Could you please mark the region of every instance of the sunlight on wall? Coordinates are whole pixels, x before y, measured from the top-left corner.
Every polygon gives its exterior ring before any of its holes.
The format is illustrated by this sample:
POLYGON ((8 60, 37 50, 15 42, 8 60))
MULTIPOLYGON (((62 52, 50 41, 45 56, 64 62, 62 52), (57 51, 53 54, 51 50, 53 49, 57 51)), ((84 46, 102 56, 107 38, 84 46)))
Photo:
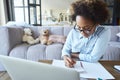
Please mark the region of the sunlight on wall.
POLYGON ((59 25, 57 24, 62 25, 70 25, 71 23, 70 22, 70 18, 68 12, 69 7, 70 9, 70 4, 75 1, 77 0, 52 0, 52 3, 51 0, 41 0, 41 1, 42 7, 41 5, 42 13, 42 25, 59 25))
POLYGON ((6 24, 5 13, 4 3, 2 2, 5 0, 0 0, 0 25, 2 25, 6 24))

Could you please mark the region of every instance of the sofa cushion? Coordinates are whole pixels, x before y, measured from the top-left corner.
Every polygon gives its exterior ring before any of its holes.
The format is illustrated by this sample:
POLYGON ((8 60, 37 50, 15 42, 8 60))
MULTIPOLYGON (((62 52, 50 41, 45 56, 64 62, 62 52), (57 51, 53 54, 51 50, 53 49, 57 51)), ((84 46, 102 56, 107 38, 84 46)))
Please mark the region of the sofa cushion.
POLYGON ((60 43, 64 44, 66 40, 66 36, 58 35, 50 35, 49 38, 49 40, 55 43, 60 43))
POLYGON ((30 28, 32 32, 32 36, 35 38, 36 38, 40 35, 38 29, 38 27, 28 27, 30 28))
POLYGON ((74 28, 72 27, 64 27, 64 31, 62 32, 64 32, 64 36, 67 36, 71 30, 72 29, 74 28))
POLYGON ((118 42, 120 42, 120 32, 115 35, 118 37, 118 42))
POLYGON ((61 56, 63 45, 59 43, 55 43, 46 47, 46 59, 50 60, 55 59, 61 59, 61 56))
POLYGON ((120 37, 120 32, 115 35, 119 37, 120 37))
POLYGON ((53 43, 55 44, 47 45, 38 44, 36 45, 30 46, 27 52, 27 59, 30 60, 35 61, 47 59, 61 59, 61 53, 63 45, 59 43, 53 43))
POLYGON ((111 41, 107 43, 109 44, 108 45, 112 47, 115 47, 120 48, 120 42, 111 41))
POLYGON ((63 35, 63 27, 52 27, 50 31, 52 33, 50 34, 59 35, 63 35))
POLYGON ((22 28, 18 27, 19 28, 11 27, 7 27, 3 26, 5 27, 0 27, 0 41, 1 39, 0 44, 0 53, 3 55, 8 55, 8 54, 14 46, 19 45, 17 44, 21 44, 22 40, 22 36, 23 32, 22 33, 22 28))
POLYGON ((39 33, 43 28, 43 30, 48 29, 50 34, 59 35, 63 35, 63 27, 51 27, 53 28, 49 27, 39 27, 38 29, 39 33))
POLYGON ((27 59, 29 60, 38 61, 40 59, 45 59, 45 55, 46 45, 38 44, 30 46, 27 52, 27 59))
POLYGON ((104 55, 102 59, 103 60, 120 60, 120 49, 116 47, 110 46, 108 46, 104 55))
POLYGON ((117 26, 107 26, 111 28, 110 31, 111 29, 111 37, 110 41, 117 41, 118 39, 119 38, 115 35, 119 32, 119 27, 117 26))
POLYGON ((30 45, 26 44, 21 44, 16 46, 11 50, 11 51, 9 55, 10 56, 19 58, 26 59, 27 55, 27 51, 30 45))

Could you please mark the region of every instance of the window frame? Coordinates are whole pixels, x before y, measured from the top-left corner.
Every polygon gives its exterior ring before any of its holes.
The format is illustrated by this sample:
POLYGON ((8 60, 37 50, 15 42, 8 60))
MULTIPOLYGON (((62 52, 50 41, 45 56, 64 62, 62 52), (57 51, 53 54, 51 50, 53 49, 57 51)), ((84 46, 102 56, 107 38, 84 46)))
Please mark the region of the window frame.
MULTIPOLYGON (((31 24, 31 23, 30 22, 30 13, 29 8, 32 6, 39 6, 40 8, 40 13, 39 11, 40 15, 40 22, 38 25, 37 22, 34 22, 37 24, 33 24, 31 25, 39 26, 43 25, 42 24, 41 12, 41 0, 39 0, 40 3, 38 4, 29 4, 28 1, 29 1, 31 0, 27 0, 27 3, 26 2, 27 6, 25 4, 25 0, 22 0, 22 5, 24 6, 15 6, 14 1, 15 0, 4 0, 6 1, 7 13, 8 17, 8 21, 16 21, 15 16, 15 9, 18 8, 22 8, 23 9, 23 13, 24 19, 23 18, 24 22, 30 23, 28 24, 31 24), (27 19, 24 17, 26 16, 25 13, 26 15, 25 9, 29 10, 28 11, 28 22, 27 19)), ((35 1, 37 0, 33 0, 35 1)), ((34 12, 35 14, 35 11, 34 12)), ((37 16, 36 15, 36 17, 37 17, 37 16)))

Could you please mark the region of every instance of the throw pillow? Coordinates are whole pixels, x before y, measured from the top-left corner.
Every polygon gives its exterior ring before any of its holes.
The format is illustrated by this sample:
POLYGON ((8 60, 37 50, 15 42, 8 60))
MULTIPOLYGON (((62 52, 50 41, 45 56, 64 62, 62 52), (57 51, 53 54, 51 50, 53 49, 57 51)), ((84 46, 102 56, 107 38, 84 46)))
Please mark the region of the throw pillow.
POLYGON ((116 34, 119 38, 120 36, 120 32, 116 34))
POLYGON ((50 35, 49 38, 49 40, 55 43, 63 43, 64 44, 66 40, 66 36, 58 35, 50 35))

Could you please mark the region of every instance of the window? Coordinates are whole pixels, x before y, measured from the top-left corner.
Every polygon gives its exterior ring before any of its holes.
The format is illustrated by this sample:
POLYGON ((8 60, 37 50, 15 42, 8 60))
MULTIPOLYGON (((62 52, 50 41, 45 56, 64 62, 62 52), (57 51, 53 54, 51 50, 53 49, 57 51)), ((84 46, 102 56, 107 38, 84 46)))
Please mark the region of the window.
POLYGON ((24 21, 28 23, 28 7, 27 0, 13 0, 14 7, 13 5, 14 11, 14 17, 15 21, 24 21))
MULTIPOLYGON (((41 26, 39 25, 47 26, 45 25, 56 26, 72 26, 74 24, 71 19, 70 16, 70 14, 69 7, 72 2, 76 1, 78 0, 51 0, 53 1, 49 0, 4 0, 8 3, 6 3, 7 7, 8 19, 9 21, 13 20, 11 21, 20 21, 24 22, 23 21, 28 23, 30 24, 37 25, 41 26), (41 11, 42 9, 42 13, 41 11)), ((109 20, 104 23, 104 25, 117 25, 119 22, 120 24, 119 20, 120 22, 119 16, 120 18, 119 10, 120 12, 119 7, 119 0, 103 0, 108 4, 108 8, 110 12, 110 16, 109 20)))
POLYGON ((41 25, 41 0, 28 0, 28 9, 29 19, 29 23, 35 25, 41 25))
POLYGON ((41 7, 40 3, 41 5, 41 0, 7 0, 9 1, 6 0, 8 4, 9 4, 7 8, 10 8, 7 10, 11 11, 7 13, 9 13, 9 16, 13 16, 9 18, 12 18, 10 19, 9 20, 21 22, 26 22, 30 24, 37 25, 41 25, 41 7))

